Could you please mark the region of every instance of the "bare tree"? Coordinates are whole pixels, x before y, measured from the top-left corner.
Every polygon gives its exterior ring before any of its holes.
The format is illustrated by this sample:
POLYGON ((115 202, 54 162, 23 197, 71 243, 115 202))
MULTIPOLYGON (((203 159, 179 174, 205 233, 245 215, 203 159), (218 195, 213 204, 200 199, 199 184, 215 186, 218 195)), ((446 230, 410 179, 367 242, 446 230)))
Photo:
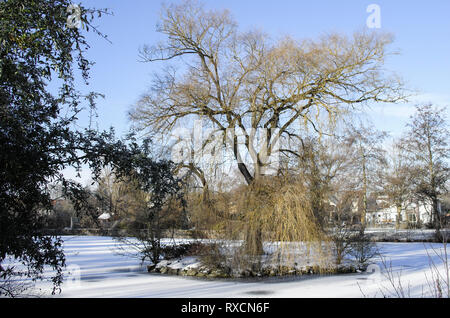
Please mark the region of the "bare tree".
POLYGON ((326 219, 330 219, 329 217, 332 212, 329 208, 330 203, 337 204, 337 192, 347 192, 349 173, 352 169, 354 163, 351 155, 348 154, 352 152, 351 144, 344 138, 333 136, 324 136, 321 138, 310 136, 301 139, 300 148, 297 159, 298 163, 293 173, 301 176, 305 184, 314 214, 319 221, 323 224, 326 219))
POLYGON ((103 170, 102 175, 98 181, 97 188, 94 195, 97 201, 98 209, 104 213, 109 213, 112 218, 116 220, 130 208, 130 203, 127 197, 130 193, 130 186, 125 182, 117 179, 111 168, 105 167, 103 170))
MULTIPOLYGON (((281 153, 298 154, 297 142, 289 147, 290 141, 300 138, 300 133, 306 127, 322 133, 332 126, 338 118, 349 110, 370 102, 396 102, 404 99, 402 81, 384 69, 387 47, 392 41, 392 37, 386 34, 358 32, 351 36, 335 34, 326 35, 317 40, 306 40, 298 41, 288 37, 275 41, 270 41, 265 34, 255 31, 241 33, 228 11, 207 11, 196 1, 185 1, 180 4, 164 6, 158 30, 166 39, 155 45, 143 47, 141 57, 144 62, 163 62, 162 73, 155 75, 153 85, 130 112, 130 117, 139 127, 159 136, 167 136, 176 127, 189 124, 201 117, 210 127, 221 134, 223 146, 233 154, 233 162, 248 185, 273 171, 273 162, 281 153), (279 150, 281 142, 289 146, 279 150), (179 63, 174 65, 170 61, 179 63)), ((261 242, 261 238, 248 238, 253 241, 261 242)), ((262 253, 262 245, 257 249, 262 253)), ((255 230, 256 235, 262 231, 255 230)))
POLYGON ((394 204, 397 210, 396 229, 400 229, 401 211, 406 208, 407 204, 411 201, 413 194, 411 183, 412 182, 411 178, 412 176, 409 162, 405 158, 404 154, 402 154, 402 147, 397 143, 393 145, 392 150, 388 159, 388 168, 384 174, 383 187, 383 192, 388 198, 390 202, 394 204))
POLYGON ((448 192, 446 185, 449 178, 450 172, 448 161, 450 157, 450 148, 448 143, 448 139, 450 134, 446 120, 444 108, 438 108, 430 104, 416 106, 416 113, 412 116, 410 121, 407 126, 409 129, 402 141, 402 146, 410 160, 413 164, 411 168, 415 171, 413 180, 416 194, 423 200, 432 203, 432 221, 436 229, 439 231, 441 224, 438 202, 439 196, 448 192))
POLYGON ((378 190, 380 173, 380 167, 385 166, 385 151, 382 144, 387 136, 387 133, 378 131, 372 126, 366 127, 359 127, 351 126, 347 132, 347 136, 349 140, 353 145, 355 151, 353 153, 357 179, 355 180, 359 185, 362 203, 360 216, 362 228, 363 230, 366 225, 366 217, 368 210, 368 197, 370 191, 378 190))
MULTIPOLYGON (((233 153, 238 168, 248 184, 266 173, 269 159, 275 152, 276 145, 282 138, 291 139, 297 137, 300 127, 308 126, 322 132, 341 114, 349 108, 369 102, 396 102, 403 99, 401 82, 398 78, 388 75, 383 66, 386 55, 386 48, 392 40, 390 35, 375 33, 356 33, 351 37, 335 34, 325 36, 316 41, 310 40, 298 41, 288 38, 272 42, 263 34, 255 31, 244 33, 238 32, 236 24, 227 11, 207 11, 196 2, 186 1, 180 4, 164 7, 158 31, 166 36, 166 40, 156 45, 144 47, 141 52, 142 60, 147 62, 177 60, 182 63, 177 66, 181 73, 166 63, 162 74, 156 76, 150 92, 144 95, 130 113, 131 119, 144 128, 160 134, 167 133, 179 124, 200 117, 207 120, 213 128, 221 132, 233 153), (265 142, 257 142, 256 129, 264 129, 265 142), (239 134, 243 139, 242 145, 237 144, 239 134)), ((288 153, 297 151, 289 148, 282 151, 288 153)))

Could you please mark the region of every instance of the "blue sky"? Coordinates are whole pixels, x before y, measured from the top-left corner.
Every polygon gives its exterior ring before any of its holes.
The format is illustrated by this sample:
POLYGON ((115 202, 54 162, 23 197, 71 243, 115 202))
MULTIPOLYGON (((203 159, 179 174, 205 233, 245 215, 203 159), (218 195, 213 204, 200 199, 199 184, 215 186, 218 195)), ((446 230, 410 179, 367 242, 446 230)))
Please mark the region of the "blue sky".
MULTIPOLYGON (((373 106, 367 113, 378 129, 389 131, 395 136, 399 135, 403 129, 417 102, 432 102, 443 107, 450 102, 450 0, 440 0, 417 1, 411 0, 380 1, 344 0, 317 0, 313 1, 285 0, 213 0, 204 2, 208 8, 228 8, 242 30, 257 28, 266 32, 273 38, 289 35, 295 38, 315 38, 327 32, 340 32, 349 34, 367 27, 365 22, 370 14, 365 11, 369 4, 378 4, 381 10, 381 31, 391 32, 396 37, 391 49, 401 52, 400 55, 392 56, 386 64, 389 70, 395 71, 406 81, 407 87, 417 91, 419 95, 406 104, 373 106)), ((128 130, 129 124, 126 114, 130 107, 151 84, 151 74, 159 69, 160 64, 140 63, 138 57, 138 50, 143 44, 155 44, 162 36, 155 31, 162 2, 158 0, 83 0, 83 4, 89 7, 110 8, 114 15, 103 17, 95 22, 103 33, 107 34, 112 44, 91 33, 87 34, 91 48, 87 56, 97 64, 92 69, 89 89, 103 93, 106 97, 98 103, 98 123, 102 130, 114 125, 119 136, 128 130)), ((86 121, 86 117, 81 117, 81 121, 86 121)), ((449 107, 446 115, 450 117, 449 107)))
MULTIPOLYGON (((366 28, 366 20, 369 15, 366 11, 367 6, 373 3, 379 5, 381 10, 381 30, 391 32, 396 36, 391 49, 400 51, 400 55, 391 57, 386 66, 403 77, 409 88, 416 90, 421 94, 405 105, 385 105, 373 108, 369 113, 378 128, 398 134, 411 111, 416 100, 423 102, 431 101, 444 106, 450 99, 450 12, 450 1, 444 0, 414 1, 409 0, 381 1, 344 0, 340 1, 322 0, 311 1, 285 0, 276 1, 248 0, 216 0, 204 2, 210 8, 228 8, 242 29, 259 28, 275 38, 285 35, 290 35, 297 38, 315 38, 323 33, 335 31, 349 34, 356 30, 366 28)), ((132 1, 116 0, 85 0, 83 5, 110 8, 115 15, 102 17, 96 23, 101 31, 107 34, 112 44, 93 34, 87 34, 91 47, 88 56, 97 63, 92 70, 89 88, 105 94, 106 98, 98 103, 99 124, 100 128, 115 126, 119 134, 126 132, 129 125, 126 115, 128 109, 150 85, 152 72, 157 71, 160 64, 142 63, 138 61, 138 50, 142 45, 156 43, 161 36, 155 31, 161 4, 158 0, 136 0, 132 1)))

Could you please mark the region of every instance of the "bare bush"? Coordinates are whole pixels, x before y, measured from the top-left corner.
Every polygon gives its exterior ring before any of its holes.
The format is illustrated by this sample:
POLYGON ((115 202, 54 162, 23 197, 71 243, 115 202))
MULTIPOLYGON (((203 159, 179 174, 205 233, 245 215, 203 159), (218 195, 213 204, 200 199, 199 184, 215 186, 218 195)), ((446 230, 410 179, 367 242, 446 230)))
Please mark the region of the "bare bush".
POLYGON ((329 236, 333 244, 333 248, 335 260, 336 265, 340 265, 343 261, 345 257, 349 254, 352 246, 354 233, 349 226, 343 222, 341 223, 337 223, 333 228, 329 236))
POLYGON ((379 251, 375 242, 371 241, 367 236, 360 232, 354 236, 351 240, 351 242, 348 254, 354 258, 358 265, 358 269, 362 270, 366 270, 368 265, 371 264, 373 259, 378 255, 379 255, 379 251))

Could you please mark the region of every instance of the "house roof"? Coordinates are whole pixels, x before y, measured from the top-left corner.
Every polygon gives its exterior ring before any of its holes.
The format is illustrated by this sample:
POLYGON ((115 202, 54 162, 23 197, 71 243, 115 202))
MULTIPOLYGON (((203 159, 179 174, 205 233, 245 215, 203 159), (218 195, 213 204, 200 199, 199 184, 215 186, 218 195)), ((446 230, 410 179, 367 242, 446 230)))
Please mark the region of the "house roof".
POLYGON ((103 220, 107 220, 111 218, 111 215, 108 213, 105 213, 101 214, 98 218, 98 219, 103 220))

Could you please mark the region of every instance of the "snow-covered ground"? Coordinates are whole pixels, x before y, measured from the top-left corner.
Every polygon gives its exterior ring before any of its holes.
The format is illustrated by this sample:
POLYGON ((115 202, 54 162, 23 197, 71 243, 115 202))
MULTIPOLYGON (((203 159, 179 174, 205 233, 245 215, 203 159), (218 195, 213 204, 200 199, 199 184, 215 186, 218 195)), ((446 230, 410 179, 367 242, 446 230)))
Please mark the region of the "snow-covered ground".
MULTIPOLYGON (((212 280, 147 273, 145 265, 141 267, 138 259, 117 254, 117 242, 108 237, 66 236, 64 248, 66 253, 68 269, 67 281, 62 285, 62 293, 53 297, 160 297, 197 298, 216 297, 220 298, 237 297, 369 297, 398 296, 386 278, 387 271, 381 259, 377 259, 377 265, 370 268, 374 273, 345 274, 324 276, 308 275, 297 277, 236 280, 218 279, 212 280)), ((400 277, 404 292, 409 292, 411 297, 421 297, 430 291, 429 283, 432 279, 430 268, 430 257, 438 266, 439 272, 444 273, 444 266, 435 252, 442 249, 443 244, 415 243, 377 243, 396 280, 400 277)), ((44 295, 49 295, 50 284, 42 282, 36 285, 44 295)))

